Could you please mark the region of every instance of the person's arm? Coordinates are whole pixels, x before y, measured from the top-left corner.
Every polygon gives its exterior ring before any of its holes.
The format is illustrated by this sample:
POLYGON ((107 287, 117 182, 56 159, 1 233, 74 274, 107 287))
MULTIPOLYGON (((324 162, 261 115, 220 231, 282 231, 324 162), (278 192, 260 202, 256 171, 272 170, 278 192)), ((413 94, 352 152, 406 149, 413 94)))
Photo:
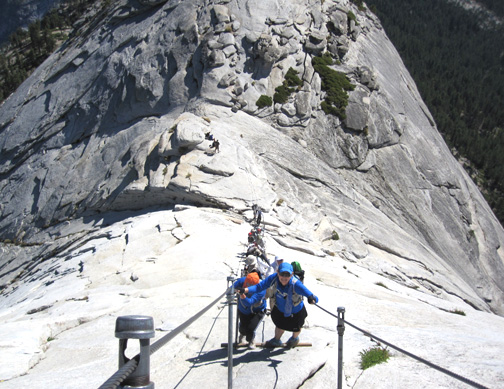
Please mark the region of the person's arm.
POLYGON ((245 277, 244 277, 237 279, 233 284, 234 290, 236 291, 243 287, 245 279, 245 277))
POLYGON ((296 282, 294 286, 295 288, 296 293, 304 296, 308 298, 308 302, 311 304, 318 303, 318 297, 313 294, 302 282, 296 282))
POLYGON ((244 306, 248 308, 260 301, 264 299, 266 293, 266 289, 262 291, 257 293, 255 293, 250 297, 245 298, 241 300, 244 306))
POLYGON ((251 293, 257 293, 267 289, 271 284, 273 279, 275 278, 276 274, 272 274, 257 284, 249 287, 247 288, 243 288, 239 290, 239 293, 246 293, 244 294, 251 293))

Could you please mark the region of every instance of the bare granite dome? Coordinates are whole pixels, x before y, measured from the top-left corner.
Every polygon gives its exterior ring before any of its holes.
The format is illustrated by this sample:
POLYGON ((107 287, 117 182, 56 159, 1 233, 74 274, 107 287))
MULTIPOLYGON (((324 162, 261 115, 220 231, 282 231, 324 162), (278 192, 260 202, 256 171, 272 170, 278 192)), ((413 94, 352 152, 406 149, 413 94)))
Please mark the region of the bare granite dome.
MULTIPOLYGON (((0 271, 1 331, 35 331, 24 362, 0 375, 19 388, 35 373, 22 377, 50 348, 43 339, 77 327, 85 339, 82 323, 94 330, 123 312, 153 315, 172 328, 201 307, 224 287, 227 275, 236 274, 247 231, 251 205, 258 203, 265 213, 269 257, 281 252, 294 260, 299 256, 309 269, 309 282, 332 310, 350 300, 361 319, 379 309, 378 321, 392 329, 402 325, 396 316, 392 321, 382 310, 388 309, 414 327, 415 310, 439 322, 429 341, 438 344, 452 322, 443 316, 454 305, 470 313, 475 328, 485 319, 492 330, 472 346, 490 360, 495 357, 486 345, 504 325, 504 231, 477 188, 448 150, 400 57, 372 13, 345 0, 121 1, 111 4, 47 60, 0 106, 0 271), (339 114, 327 113, 328 83, 314 65, 314 57, 333 59, 327 67, 349 81, 348 103, 339 114), (282 100, 260 107, 256 104, 263 95, 271 98, 293 73, 299 81, 282 100), (220 141, 220 152, 210 148, 207 132, 220 141), (35 322, 25 312, 42 307, 35 322), (374 282, 385 282, 390 289, 382 290, 374 282)), ((308 353, 308 365, 279 387, 295 388, 322 366, 332 367, 334 344, 324 340, 328 332, 323 315, 312 307, 308 334, 321 343, 308 353)), ((116 362, 107 356, 92 384, 99 385, 116 362)), ((347 365, 348 386, 360 378, 356 361, 347 365)), ((172 383, 184 376, 181 364, 161 379, 172 383)), ((488 384, 504 377, 503 367, 491 368, 488 384)), ((405 371, 405 380, 387 387, 406 387, 411 379, 405 371)), ((326 373, 318 373, 320 386, 328 387, 326 373)), ((253 370, 246 369, 236 378, 245 382, 253 370)), ((44 369, 53 369, 57 364, 49 355, 44 369)), ((475 374, 480 370, 476 364, 462 367, 475 374)), ((352 338, 354 347, 364 346, 362 339, 352 338)), ((202 338, 203 324, 191 337, 202 338)), ((284 368, 296 364, 286 356, 284 368)), ((417 387, 433 386, 434 378, 417 387)), ((59 371, 68 381, 73 373, 59 371)))

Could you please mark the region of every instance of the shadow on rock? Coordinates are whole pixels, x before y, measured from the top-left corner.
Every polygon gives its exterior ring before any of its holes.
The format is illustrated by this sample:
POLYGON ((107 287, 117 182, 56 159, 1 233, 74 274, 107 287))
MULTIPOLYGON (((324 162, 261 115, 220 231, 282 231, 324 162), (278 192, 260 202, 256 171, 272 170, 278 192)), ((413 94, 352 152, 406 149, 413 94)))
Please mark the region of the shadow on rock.
MULTIPOLYGON (((235 349, 233 353, 233 365, 236 366, 242 363, 259 362, 270 361, 269 366, 275 367, 282 361, 275 360, 271 360, 272 357, 285 353, 285 349, 279 349, 275 350, 266 348, 250 350, 247 349, 239 350, 235 349)), ((227 353, 226 347, 221 349, 213 350, 203 353, 196 357, 187 359, 187 361, 197 365, 205 365, 219 362, 224 366, 228 366, 227 353)))

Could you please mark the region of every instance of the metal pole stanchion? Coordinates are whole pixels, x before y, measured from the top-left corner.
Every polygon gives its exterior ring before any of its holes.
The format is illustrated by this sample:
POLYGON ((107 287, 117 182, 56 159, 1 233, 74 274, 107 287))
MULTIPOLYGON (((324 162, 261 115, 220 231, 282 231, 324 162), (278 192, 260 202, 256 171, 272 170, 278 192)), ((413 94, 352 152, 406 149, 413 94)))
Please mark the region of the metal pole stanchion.
POLYGON ((227 298, 228 302, 228 389, 232 389, 233 360, 233 305, 235 305, 234 298, 234 277, 228 277, 226 281, 231 282, 231 286, 229 290, 227 298))
POLYGON ((345 329, 344 317, 345 311, 345 307, 338 307, 337 311, 338 313, 338 322, 337 326, 338 336, 338 379, 337 388, 342 389, 343 376, 342 372, 343 368, 343 337, 345 329))
POLYGON ((119 340, 119 369, 130 360, 125 355, 128 339, 139 339, 140 343, 140 350, 138 364, 136 368, 124 381, 120 388, 154 389, 154 383, 150 381, 150 338, 155 337, 154 325, 152 317, 135 315, 129 316, 121 316, 116 319, 115 335, 119 340))

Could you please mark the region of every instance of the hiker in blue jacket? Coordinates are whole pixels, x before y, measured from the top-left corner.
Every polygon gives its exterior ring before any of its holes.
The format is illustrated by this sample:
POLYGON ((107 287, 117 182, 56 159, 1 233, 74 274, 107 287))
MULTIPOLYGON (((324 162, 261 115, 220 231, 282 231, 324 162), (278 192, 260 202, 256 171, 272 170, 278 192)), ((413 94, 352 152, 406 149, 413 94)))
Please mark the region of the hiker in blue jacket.
MULTIPOLYGON (((266 309, 266 302, 265 298, 266 290, 254 294, 250 293, 241 295, 238 302, 239 318, 239 328, 240 338, 238 343, 242 343, 244 338, 245 338, 248 343, 248 348, 251 349, 255 348, 254 338, 256 329, 264 317, 266 309)), ((257 272, 251 272, 245 277, 240 278, 234 282, 234 289, 243 289, 257 284, 260 280, 259 276, 257 272)))
POLYGON ((258 293, 268 290, 266 297, 274 297, 276 301, 271 313, 272 319, 275 325, 275 336, 265 344, 268 347, 279 347, 283 345, 280 339, 285 331, 289 331, 294 332, 286 344, 288 348, 292 348, 298 345, 299 341, 299 334, 307 316, 307 312, 302 299, 303 296, 307 297, 310 304, 318 303, 318 297, 313 294, 303 283, 293 276, 293 268, 291 264, 283 262, 279 265, 277 273, 272 274, 256 285, 240 288, 239 293, 258 293))

